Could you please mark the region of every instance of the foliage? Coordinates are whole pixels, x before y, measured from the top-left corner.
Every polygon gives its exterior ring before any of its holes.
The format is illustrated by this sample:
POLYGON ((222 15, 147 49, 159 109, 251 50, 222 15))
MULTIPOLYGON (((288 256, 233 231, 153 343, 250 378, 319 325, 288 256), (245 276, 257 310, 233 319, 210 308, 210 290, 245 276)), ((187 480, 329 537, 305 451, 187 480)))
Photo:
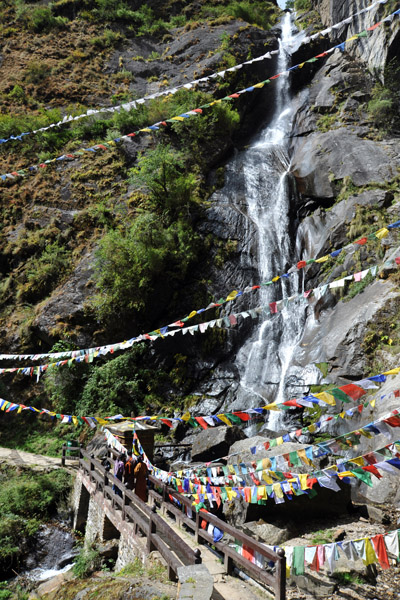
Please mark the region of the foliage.
POLYGON ((73 568, 73 572, 75 576, 79 578, 83 578, 88 577, 91 573, 100 568, 101 558, 98 550, 97 550, 92 547, 87 548, 83 547, 80 551, 75 560, 73 568))
MULTIPOLYGON (((189 224, 179 219, 164 229, 158 215, 150 211, 137 217, 133 224, 124 230, 118 229, 109 231, 101 241, 96 260, 96 284, 98 292, 94 299, 94 305, 96 312, 101 319, 105 319, 126 313, 150 314, 148 304, 156 291, 162 296, 164 304, 179 283, 183 281, 189 268, 194 264, 198 254, 199 239, 189 224)), ((167 209, 169 206, 169 191, 173 183, 167 186, 164 198, 168 198, 167 209)), ((186 190, 183 186, 182 197, 175 199, 180 203, 185 197, 186 190)))
POLYGON ((349 287, 346 295, 343 300, 345 301, 349 300, 353 298, 364 290, 369 284, 373 282, 374 278, 369 272, 368 275, 358 282, 352 282, 349 287))
POLYGON ((27 4, 22 0, 17 0, 16 5, 16 16, 22 23, 25 28, 36 33, 44 33, 54 29, 58 30, 63 29, 67 26, 68 22, 67 18, 60 16, 56 16, 53 14, 52 5, 46 6, 36 6, 32 4, 27 4))
POLYGON ((16 564, 21 554, 24 541, 31 539, 41 525, 40 518, 48 518, 60 502, 64 500, 69 492, 71 480, 70 475, 64 471, 56 471, 50 474, 40 474, 35 472, 19 473, 10 468, 1 468, 0 475, 0 570, 6 575, 16 564))
POLYGON ((19 288, 16 298, 30 301, 41 298, 48 294, 51 290, 68 271, 71 258, 71 252, 64 247, 60 246, 58 242, 54 242, 46 245, 42 253, 39 257, 33 257, 27 263, 25 271, 26 282, 19 288))
POLYGON ((311 544, 316 545, 323 544, 327 544, 331 542, 332 542, 334 534, 334 530, 321 530, 317 532, 316 531, 311 540, 311 544))
POLYGON ((311 0, 295 0, 294 5, 294 9, 297 11, 301 11, 303 12, 312 10, 312 4, 311 0))
POLYGON ((264 29, 269 29, 276 23, 278 16, 278 12, 276 6, 271 2, 263 2, 248 0, 241 0, 239 1, 229 2, 225 5, 217 3, 211 5, 209 4, 205 5, 202 10, 202 14, 207 17, 214 16, 214 17, 229 16, 245 21, 251 24, 256 25, 264 29))
POLYGON ((5 477, 4 473, 1 474, 2 482, 0 490, 0 510, 1 514, 7 512, 16 515, 29 518, 38 517, 42 517, 51 513, 56 507, 59 502, 66 498, 69 491, 71 477, 66 471, 58 470, 50 474, 41 474, 35 473, 23 478, 17 476, 11 477, 5 477))
POLYGON ((175 150, 170 146, 159 143, 155 149, 140 155, 137 162, 138 166, 130 171, 130 182, 139 190, 143 189, 150 192, 150 197, 154 208, 160 210, 171 221, 181 215, 197 199, 199 183, 196 175, 185 168, 186 161, 183 152, 175 150))
POLYGON ((368 105, 368 111, 371 119, 376 127, 381 129, 386 133, 395 129, 400 130, 400 64, 398 59, 393 59, 384 70, 384 84, 378 82, 374 87, 372 91, 372 98, 368 105))

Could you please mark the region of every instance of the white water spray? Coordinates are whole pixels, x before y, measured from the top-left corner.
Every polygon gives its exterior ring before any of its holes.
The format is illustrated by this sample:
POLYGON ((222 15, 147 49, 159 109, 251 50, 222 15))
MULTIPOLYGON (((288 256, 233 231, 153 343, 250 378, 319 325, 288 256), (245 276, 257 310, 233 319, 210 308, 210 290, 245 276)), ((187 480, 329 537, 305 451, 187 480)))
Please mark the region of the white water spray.
MULTIPOLYGON (((276 104, 275 113, 270 124, 251 147, 234 161, 230 168, 231 174, 228 178, 228 191, 231 187, 231 202, 235 204, 234 184, 238 177, 242 180, 239 187, 245 191, 248 217, 257 231, 257 240, 250 240, 249 246, 256 241, 260 282, 267 282, 277 275, 284 274, 294 261, 293 234, 289 215, 291 198, 287 142, 292 126, 292 112, 289 93, 289 75, 285 72, 289 66, 290 53, 300 42, 301 34, 294 35, 291 14, 287 12, 281 22, 282 32, 277 69, 282 74, 276 81, 276 104)), ((241 374, 240 386, 234 404, 235 408, 252 407, 275 400, 281 401, 286 398, 288 372, 296 345, 301 335, 304 310, 294 306, 286 307, 277 315, 270 317, 268 304, 298 293, 300 284, 298 276, 295 272, 288 279, 282 278, 276 283, 262 288, 259 303, 267 307, 265 321, 260 325, 257 335, 238 352, 236 363, 241 374)), ((268 423, 268 429, 280 429, 280 413, 271 413, 268 423)), ((238 197, 238 202, 243 201, 243 196, 238 197)))

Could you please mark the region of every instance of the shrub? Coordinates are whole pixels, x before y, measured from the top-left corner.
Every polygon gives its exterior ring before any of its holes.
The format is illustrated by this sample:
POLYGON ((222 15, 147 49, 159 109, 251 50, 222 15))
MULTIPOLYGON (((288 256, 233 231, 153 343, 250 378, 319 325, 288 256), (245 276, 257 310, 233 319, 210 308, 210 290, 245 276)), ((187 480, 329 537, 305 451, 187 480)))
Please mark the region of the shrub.
POLYGON ((155 208, 165 213, 171 218, 175 218, 197 198, 198 190, 198 179, 194 173, 185 168, 186 164, 185 156, 182 152, 175 150, 169 145, 158 144, 155 149, 139 156, 138 161, 138 167, 130 171, 130 182, 140 190, 144 190, 150 193, 150 198, 155 208))
POLYGON ((94 299, 94 306, 99 318, 105 319, 126 313, 138 313, 150 315, 151 311, 147 305, 153 295, 156 290, 163 298, 164 305, 170 297, 177 283, 183 280, 189 267, 193 264, 197 256, 198 238, 189 225, 181 221, 176 221, 164 230, 158 214, 146 213, 137 218, 133 224, 125 230, 113 230, 106 234, 102 240, 97 254, 95 276, 98 293, 94 299))
POLYGON ((70 476, 67 472, 59 470, 49 474, 33 474, 29 477, 21 478, 17 476, 9 478, 3 481, 0 491, 0 510, 1 514, 8 513, 24 517, 35 517, 49 515, 56 507, 59 502, 65 498, 69 491, 70 485, 70 476))
POLYGON ((82 548, 80 552, 76 558, 73 568, 73 572, 76 577, 80 578, 84 578, 90 575, 94 571, 99 569, 101 564, 101 558, 99 552, 93 548, 82 548))

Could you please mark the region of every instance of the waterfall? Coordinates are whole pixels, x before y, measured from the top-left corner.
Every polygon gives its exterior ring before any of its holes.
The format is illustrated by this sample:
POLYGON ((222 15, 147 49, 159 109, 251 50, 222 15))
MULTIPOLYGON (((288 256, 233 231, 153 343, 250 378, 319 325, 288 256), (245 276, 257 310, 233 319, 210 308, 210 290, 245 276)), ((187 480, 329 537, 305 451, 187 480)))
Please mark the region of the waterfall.
MULTIPOLYGON (((243 213, 243 198, 247 206, 248 230, 256 232, 257 239, 248 239, 249 253, 256 247, 258 269, 260 282, 267 282, 277 275, 285 273, 296 261, 294 242, 295 237, 290 216, 290 206, 293 199, 293 187, 289 172, 288 137, 292 128, 293 113, 290 100, 290 77, 286 72, 276 80, 276 106, 272 120, 250 147, 235 158, 228 167, 225 193, 229 195, 230 203, 243 213)), ((255 407, 275 400, 282 401, 290 394, 301 392, 305 388, 297 387, 302 376, 290 362, 302 333, 305 316, 305 306, 294 302, 288 303, 282 311, 273 316, 269 314, 269 303, 297 294, 301 291, 302 281, 297 272, 273 284, 261 288, 258 304, 265 306, 265 316, 253 338, 245 342, 236 357, 236 365, 240 374, 240 384, 231 409, 255 407)), ((302 34, 294 33, 291 13, 287 12, 282 18, 280 46, 277 69, 279 73, 286 71, 290 64, 290 54, 299 44, 302 34)), ((272 412, 269 417, 268 429, 279 430, 281 413, 272 412)))

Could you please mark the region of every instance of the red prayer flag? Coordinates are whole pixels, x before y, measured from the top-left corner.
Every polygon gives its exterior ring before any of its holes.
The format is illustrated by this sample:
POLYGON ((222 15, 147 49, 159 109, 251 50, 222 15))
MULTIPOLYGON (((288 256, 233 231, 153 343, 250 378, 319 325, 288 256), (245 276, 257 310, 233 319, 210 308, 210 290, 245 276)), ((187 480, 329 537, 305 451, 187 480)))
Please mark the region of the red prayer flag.
POLYGON ((373 543, 375 550, 377 556, 382 569, 386 569, 390 568, 386 547, 384 541, 382 533, 370 538, 373 543))
POLYGON ((354 400, 357 400, 362 396, 366 394, 366 391, 362 388, 354 384, 346 384, 348 385, 341 386, 339 389, 349 396, 354 400))
POLYGON ((242 552, 242 556, 251 562, 254 562, 254 550, 244 544, 243 543, 242 552))
POLYGON ((172 427, 172 421, 171 421, 167 419, 161 419, 161 421, 169 427, 172 427))
POLYGON ((204 419, 205 418, 199 417, 195 417, 195 419, 200 425, 203 429, 207 429, 209 427, 204 419))
POLYGON ((364 237, 360 239, 354 242, 354 243, 359 245, 363 245, 367 243, 367 239, 368 238, 364 237))
POLYGON ((250 420, 250 416, 249 414, 244 412, 240 412, 236 411, 237 412, 233 412, 232 414, 239 417, 241 420, 246 421, 250 420))
POLYGON ((396 390, 393 392, 395 397, 400 397, 400 390, 396 390))
POLYGON ((400 264, 400 257, 396 257, 395 260, 396 264, 400 264))
POLYGON ((297 268, 300 269, 305 267, 307 263, 305 262, 307 261, 302 260, 297 263, 297 268))
POLYGON ((277 302, 271 302, 269 305, 271 314, 276 314, 278 311, 277 306, 277 302))

